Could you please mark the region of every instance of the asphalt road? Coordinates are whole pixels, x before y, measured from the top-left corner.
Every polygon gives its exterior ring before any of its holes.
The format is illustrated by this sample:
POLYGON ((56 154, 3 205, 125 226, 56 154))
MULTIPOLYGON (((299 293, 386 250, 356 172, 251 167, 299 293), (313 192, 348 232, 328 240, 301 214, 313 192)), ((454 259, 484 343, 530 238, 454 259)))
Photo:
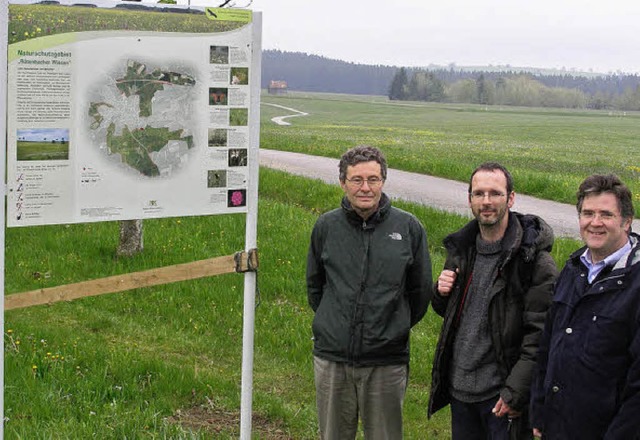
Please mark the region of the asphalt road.
MULTIPOLYGON (((390 197, 418 203, 471 217, 467 201, 467 184, 461 182, 393 169, 389 169, 384 191, 390 197)), ((311 178, 316 178, 328 183, 338 184, 338 160, 329 158, 274 150, 260 149, 260 165, 311 178)), ((516 197, 513 210, 523 213, 530 213, 538 215, 551 225, 557 237, 579 238, 578 219, 575 206, 536 198, 517 193, 517 182, 515 182, 516 190, 516 197)), ((640 220, 636 219, 633 224, 633 231, 640 231, 640 220)))

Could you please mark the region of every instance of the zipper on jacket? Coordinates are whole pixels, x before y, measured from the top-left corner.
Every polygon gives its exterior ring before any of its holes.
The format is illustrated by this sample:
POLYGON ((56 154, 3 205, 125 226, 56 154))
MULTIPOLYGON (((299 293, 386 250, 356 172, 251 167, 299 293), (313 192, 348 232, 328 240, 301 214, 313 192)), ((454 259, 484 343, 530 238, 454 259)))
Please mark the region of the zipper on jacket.
POLYGON ((366 288, 366 282, 368 275, 368 261, 371 235, 367 229, 366 219, 362 224, 362 232, 361 230, 364 250, 361 268, 362 267, 359 291, 355 301, 353 315, 351 324, 350 347, 348 357, 351 364, 356 364, 359 359, 356 352, 356 345, 362 341, 356 341, 357 328, 360 323, 358 321, 360 311, 361 314, 362 302, 366 288))

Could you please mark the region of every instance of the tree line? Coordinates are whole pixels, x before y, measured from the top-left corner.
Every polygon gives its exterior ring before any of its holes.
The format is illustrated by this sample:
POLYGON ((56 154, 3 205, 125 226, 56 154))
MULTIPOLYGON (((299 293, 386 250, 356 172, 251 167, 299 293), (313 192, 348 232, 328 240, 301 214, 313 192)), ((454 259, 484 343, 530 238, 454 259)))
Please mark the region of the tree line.
POLYGON ((289 90, 375 95, 385 95, 398 100, 420 100, 440 102, 475 103, 490 105, 509 105, 607 109, 626 111, 640 109, 640 76, 620 73, 612 73, 603 75, 561 71, 550 73, 541 69, 531 69, 526 72, 510 68, 496 69, 488 66, 485 71, 481 68, 467 69, 454 66, 417 68, 352 63, 304 53, 275 50, 264 50, 262 57, 262 87, 266 89, 271 80, 286 80, 289 90))
POLYGON ((584 109, 611 109, 625 111, 640 111, 640 86, 637 75, 635 83, 631 82, 621 91, 617 88, 612 91, 609 83, 601 80, 602 88, 595 87, 597 80, 584 78, 583 84, 591 86, 583 88, 575 86, 576 82, 574 78, 565 78, 569 83, 574 83, 574 87, 557 86, 564 81, 551 78, 537 77, 531 74, 515 73, 499 74, 476 72, 475 77, 457 79, 448 83, 438 75, 438 71, 416 70, 410 73, 404 68, 399 68, 393 78, 388 89, 388 97, 392 100, 405 100, 462 103, 472 103, 488 105, 503 105, 584 109), (589 89, 595 91, 590 94, 589 89))

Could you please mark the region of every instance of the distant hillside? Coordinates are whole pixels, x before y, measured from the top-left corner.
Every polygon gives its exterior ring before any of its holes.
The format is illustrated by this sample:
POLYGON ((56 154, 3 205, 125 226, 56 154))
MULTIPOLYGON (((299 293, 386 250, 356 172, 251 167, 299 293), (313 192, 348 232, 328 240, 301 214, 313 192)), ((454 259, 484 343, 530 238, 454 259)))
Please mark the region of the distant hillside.
MULTIPOLYGON (((285 52, 277 50, 264 50, 262 61, 262 87, 266 89, 271 80, 286 80, 289 90, 321 92, 378 95, 387 95, 395 74, 401 66, 369 65, 347 62, 299 52, 285 52)), ((640 76, 636 75, 613 74, 601 75, 590 73, 559 71, 551 71, 547 69, 521 68, 508 66, 464 67, 452 65, 447 67, 430 65, 423 68, 406 68, 409 75, 418 70, 426 70, 434 73, 435 77, 447 84, 466 79, 476 80, 482 73, 485 79, 494 81, 501 77, 506 77, 524 73, 532 76, 546 86, 580 90, 590 96, 601 94, 608 97, 616 96, 633 91, 640 90, 640 76)))
POLYGON ((358 64, 297 52, 284 52, 277 50, 264 50, 262 58, 262 87, 266 89, 271 80, 285 80, 290 90, 317 92, 382 95, 386 95, 397 68, 390 66, 377 66, 358 64))

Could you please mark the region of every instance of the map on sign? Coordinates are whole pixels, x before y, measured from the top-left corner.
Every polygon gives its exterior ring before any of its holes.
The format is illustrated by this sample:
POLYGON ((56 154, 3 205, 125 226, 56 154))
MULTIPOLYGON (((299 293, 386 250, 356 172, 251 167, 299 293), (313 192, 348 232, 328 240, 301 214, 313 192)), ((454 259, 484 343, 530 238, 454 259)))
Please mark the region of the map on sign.
POLYGON ((150 73, 146 73, 147 69, 145 65, 136 61, 129 60, 127 67, 127 71, 125 76, 116 80, 117 88, 127 96, 137 95, 140 99, 140 116, 150 117, 152 113, 152 108, 151 104, 156 92, 163 90, 166 86, 175 85, 184 85, 191 86, 195 84, 195 80, 191 77, 184 74, 173 72, 168 72, 157 69, 150 73))
POLYGON ((95 92, 98 99, 90 101, 88 105, 88 124, 94 141, 110 160, 124 165, 147 177, 168 176, 186 162, 189 151, 194 147, 192 122, 195 78, 188 73, 157 67, 151 69, 144 63, 134 60, 127 60, 120 69, 116 69, 116 73, 97 86, 95 92))

